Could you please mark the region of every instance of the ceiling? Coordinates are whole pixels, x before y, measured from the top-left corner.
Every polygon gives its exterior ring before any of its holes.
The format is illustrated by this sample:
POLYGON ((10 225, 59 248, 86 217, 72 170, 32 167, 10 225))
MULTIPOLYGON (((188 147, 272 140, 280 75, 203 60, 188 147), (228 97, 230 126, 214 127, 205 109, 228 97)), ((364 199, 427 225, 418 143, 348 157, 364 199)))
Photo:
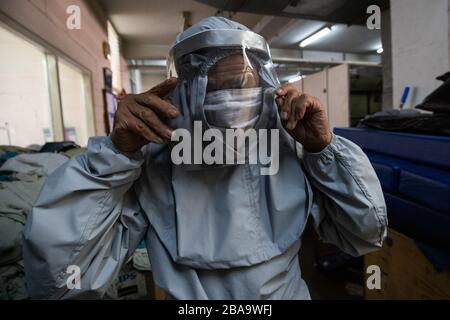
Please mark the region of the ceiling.
POLYGON ((207 4, 216 8, 221 11, 243 12, 247 12, 268 15, 288 17, 298 19, 313 20, 349 24, 365 24, 366 8, 371 5, 377 5, 383 10, 389 8, 389 0, 278 0, 274 1, 268 0, 196 0, 199 2, 207 4))
MULTIPOLYGON (((100 1, 107 15, 126 44, 137 44, 170 45, 174 40, 176 35, 183 30, 184 20, 183 15, 183 11, 188 11, 192 13, 191 20, 191 25, 204 18, 215 14, 217 9, 201 3, 191 0, 97 0, 100 1)), ((262 15, 247 13, 237 13, 231 15, 233 19, 251 28, 261 19, 262 15)))
MULTIPOLYGON (((369 31, 365 26, 355 25, 348 26, 344 24, 333 24, 332 33, 318 40, 307 47, 308 50, 343 52, 356 53, 369 53, 374 51, 381 46, 381 35, 378 29, 369 31)), ((286 30, 281 34, 271 39, 270 43, 271 47, 278 48, 287 48, 294 49, 298 48, 299 42, 327 25, 325 22, 306 20, 295 20, 291 27, 286 30)))
MULTIPOLYGON (((300 56, 299 42, 326 26, 333 26, 331 33, 305 48, 311 52, 342 53, 373 55, 381 45, 381 35, 379 30, 369 30, 365 25, 367 3, 379 4, 381 8, 386 8, 387 0, 279 0, 275 1, 255 0, 116 0, 89 0, 98 3, 121 37, 126 58, 131 59, 138 59, 138 69, 141 62, 148 58, 151 63, 166 57, 170 46, 178 33, 182 31, 186 23, 193 24, 206 17, 213 15, 221 15, 239 22, 265 37, 272 49, 282 49, 300 56), (190 16, 186 20, 183 14, 184 10, 190 12, 190 16)), ((278 72, 287 78, 298 72, 308 74, 324 67, 323 64, 312 62, 292 62, 287 64, 277 65, 278 72)), ((142 70, 153 72, 162 66, 145 66, 142 70)), ((129 60, 132 65, 135 60, 129 60)))
POLYGON ((367 9, 368 5, 378 5, 382 11, 389 7, 389 0, 279 0, 275 1, 253 0, 198 0, 196 1, 213 6, 220 12, 246 12, 265 15, 262 20, 266 20, 262 27, 258 28, 262 23, 256 26, 256 31, 265 37, 273 48, 298 49, 298 43, 323 27, 333 25, 333 32, 325 37, 308 46, 307 50, 329 51, 351 53, 372 53, 381 46, 381 35, 379 30, 370 30, 366 29, 367 9))
MULTIPOLYGON (((342 11, 349 1, 345 0, 296 0, 258 1, 259 7, 254 0, 195 0, 90 0, 99 2, 122 38, 125 45, 160 45, 167 46, 171 44, 175 37, 183 28, 184 22, 183 11, 191 12, 191 25, 208 16, 218 14, 231 18, 253 29, 265 37, 273 48, 298 48, 298 43, 324 26, 332 24, 336 26, 331 34, 309 46, 309 50, 361 53, 372 52, 381 46, 381 36, 379 30, 369 30, 364 26, 356 24, 348 25, 343 23, 329 22, 331 14, 342 11), (222 8, 234 9, 239 8, 247 11, 272 12, 274 16, 255 13, 226 11, 222 8), (313 19, 297 18, 304 16, 312 17, 313 19)), ((366 16, 364 8, 355 13, 355 9, 346 17, 341 15, 341 22, 350 20, 361 21, 361 17, 366 16)), ((359 0, 352 3, 363 3, 367 0, 359 0)))

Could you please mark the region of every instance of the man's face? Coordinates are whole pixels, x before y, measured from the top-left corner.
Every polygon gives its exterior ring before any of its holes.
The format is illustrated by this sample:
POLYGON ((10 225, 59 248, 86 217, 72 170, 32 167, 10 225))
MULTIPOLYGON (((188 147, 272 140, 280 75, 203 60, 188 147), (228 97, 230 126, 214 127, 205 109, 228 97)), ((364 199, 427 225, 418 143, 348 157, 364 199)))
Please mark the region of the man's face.
POLYGON ((259 78, 256 67, 250 65, 251 61, 247 59, 241 54, 235 54, 219 60, 208 72, 208 79, 207 92, 226 89, 231 89, 254 88, 259 86, 259 78))

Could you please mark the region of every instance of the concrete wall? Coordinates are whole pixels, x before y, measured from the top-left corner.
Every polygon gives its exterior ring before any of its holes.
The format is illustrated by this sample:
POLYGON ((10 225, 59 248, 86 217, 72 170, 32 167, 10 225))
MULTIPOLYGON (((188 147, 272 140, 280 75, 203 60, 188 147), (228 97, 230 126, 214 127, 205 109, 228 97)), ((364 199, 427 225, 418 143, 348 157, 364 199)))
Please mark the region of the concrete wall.
POLYGON ((382 103, 382 110, 390 110, 394 107, 393 98, 392 59, 391 27, 390 16, 390 11, 389 9, 382 12, 381 19, 381 29, 382 45, 384 50, 381 55, 382 59, 383 84, 382 103))
MULTIPOLYGON (((90 71, 92 80, 95 128, 96 135, 105 135, 104 110, 102 92, 103 86, 103 67, 110 67, 110 61, 104 58, 102 44, 107 38, 106 21, 100 21, 85 2, 80 0, 0 0, 0 18, 6 23, 16 28, 21 27, 40 42, 55 48, 67 57, 90 71), (81 30, 69 30, 66 26, 67 15, 66 8, 70 5, 78 5, 81 10, 81 30)), ((125 62, 122 58, 122 66, 123 86, 129 90, 129 81, 125 62)))
POLYGON ((392 63, 393 79, 393 103, 397 108, 404 86, 411 86, 412 91, 405 107, 410 107, 419 103, 441 83, 434 78, 449 70, 449 15, 448 11, 449 5, 448 0, 434 0, 430 1, 416 0, 393 0, 391 4, 392 63))

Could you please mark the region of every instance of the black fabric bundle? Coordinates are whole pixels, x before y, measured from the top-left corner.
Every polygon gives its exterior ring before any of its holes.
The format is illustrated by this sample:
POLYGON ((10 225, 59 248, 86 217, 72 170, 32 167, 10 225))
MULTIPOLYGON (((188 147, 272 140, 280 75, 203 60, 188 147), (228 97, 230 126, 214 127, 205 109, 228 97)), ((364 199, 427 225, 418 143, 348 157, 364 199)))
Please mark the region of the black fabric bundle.
POLYGON ((358 127, 365 127, 383 130, 423 134, 442 135, 450 136, 450 71, 436 78, 445 82, 425 98, 423 102, 416 106, 415 109, 395 110, 380 112, 367 116, 358 123, 358 127), (421 113, 417 109, 430 111, 434 113, 421 113))

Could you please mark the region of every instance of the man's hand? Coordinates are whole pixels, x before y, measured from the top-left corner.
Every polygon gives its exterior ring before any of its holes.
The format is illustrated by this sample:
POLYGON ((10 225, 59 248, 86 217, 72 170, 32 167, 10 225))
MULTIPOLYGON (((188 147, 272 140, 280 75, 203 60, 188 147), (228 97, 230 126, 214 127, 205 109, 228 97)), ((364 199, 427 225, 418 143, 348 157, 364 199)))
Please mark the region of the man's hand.
POLYGON ((173 130, 165 124, 165 119, 178 117, 179 113, 175 106, 163 99, 170 91, 174 89, 177 83, 177 78, 171 78, 144 93, 135 95, 131 94, 126 96, 119 102, 118 109, 115 115, 113 131, 112 130, 111 138, 116 148, 125 153, 132 153, 137 151, 145 145, 151 142, 161 144, 170 139, 173 130))
POLYGON ((332 137, 328 124, 327 116, 323 106, 317 98, 305 94, 301 94, 294 86, 287 84, 279 87, 276 92, 276 101, 282 122, 287 131, 300 143, 301 143, 307 152, 321 152, 325 147, 331 143, 332 137))

